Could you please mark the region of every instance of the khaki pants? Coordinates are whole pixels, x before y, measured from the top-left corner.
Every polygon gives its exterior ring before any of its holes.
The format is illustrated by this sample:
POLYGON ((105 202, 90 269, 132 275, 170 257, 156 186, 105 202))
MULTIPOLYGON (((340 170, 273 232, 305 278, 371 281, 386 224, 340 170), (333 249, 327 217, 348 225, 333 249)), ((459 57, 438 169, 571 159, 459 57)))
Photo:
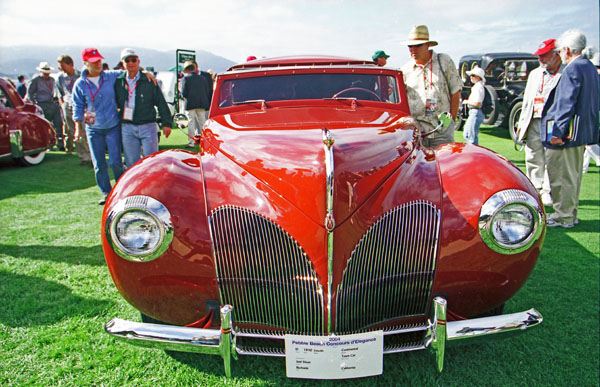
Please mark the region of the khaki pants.
POLYGON ((73 112, 72 108, 73 107, 64 102, 63 107, 64 119, 63 123, 64 127, 66 151, 71 151, 75 148, 78 156, 81 161, 87 162, 91 161, 90 150, 87 142, 87 138, 84 133, 80 140, 74 144, 73 138, 74 138, 75 125, 72 118, 73 112))
MULTIPOLYGON (((198 108, 199 109, 194 109, 186 111, 188 115, 189 120, 188 129, 188 135, 192 137, 197 134, 201 134, 203 126, 206 120, 206 110, 198 108)), ((188 145, 192 145, 194 144, 193 140, 188 139, 188 145)))
POLYGON ((525 154, 526 174, 540 195, 546 194, 550 192, 550 188, 547 175, 546 160, 546 148, 542 145, 540 133, 540 118, 536 118, 531 120, 527 129, 525 149, 525 154))
POLYGON ((578 203, 582 178, 583 160, 584 146, 559 149, 546 149, 546 159, 550 184, 554 213, 549 215, 550 218, 562 223, 573 223, 577 218, 578 203))
MULTIPOLYGON (((436 147, 443 144, 451 143, 455 142, 454 133, 456 126, 453 121, 448 127, 439 131, 433 133, 423 138, 422 142, 425 147, 436 147)), ((424 122, 419 122, 421 129, 421 133, 426 133, 434 129, 434 127, 428 124, 422 123, 424 122)))

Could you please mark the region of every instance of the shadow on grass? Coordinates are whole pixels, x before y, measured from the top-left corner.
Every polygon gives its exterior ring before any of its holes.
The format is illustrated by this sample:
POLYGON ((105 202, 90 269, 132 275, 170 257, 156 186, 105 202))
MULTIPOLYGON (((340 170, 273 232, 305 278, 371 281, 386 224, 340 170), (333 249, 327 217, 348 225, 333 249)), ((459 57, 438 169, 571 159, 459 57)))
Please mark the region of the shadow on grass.
POLYGON ((10 161, 5 160, 0 163, 0 200, 24 194, 64 193, 88 188, 96 185, 93 168, 89 165, 80 167, 77 155, 68 155, 64 153, 52 152, 48 152, 45 159, 42 164, 31 167, 24 167, 16 166, 10 161))
POLYGON ((482 133, 499 138, 510 139, 510 134, 507 128, 503 126, 481 126, 480 129, 480 133, 482 133))
POLYGON ((71 246, 27 245, 23 246, 0 244, 0 253, 14 257, 20 257, 32 260, 60 262, 75 265, 105 266, 105 262, 102 249, 100 245, 91 247, 71 246))
POLYGON ((3 300, 0 310, 0 323, 12 327, 24 327, 49 325, 73 316, 85 316, 89 317, 96 316, 111 307, 111 301, 84 298, 80 296, 74 295, 69 287, 36 277, 0 271, 0 299, 3 300))

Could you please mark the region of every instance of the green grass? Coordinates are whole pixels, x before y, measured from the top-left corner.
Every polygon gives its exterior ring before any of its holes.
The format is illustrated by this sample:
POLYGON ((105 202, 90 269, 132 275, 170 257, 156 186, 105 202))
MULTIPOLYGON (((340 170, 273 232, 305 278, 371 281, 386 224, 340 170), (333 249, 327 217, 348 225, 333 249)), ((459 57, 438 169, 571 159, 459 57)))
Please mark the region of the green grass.
MULTIPOLYGON (((0 166, 0 385, 71 386, 180 386, 195 385, 275 386, 284 384, 337 386, 340 382, 285 379, 285 360, 278 358, 243 357, 233 363, 233 379, 225 379, 220 357, 185 354, 169 355, 159 350, 143 349, 115 340, 103 332, 103 324, 114 316, 139 321, 139 313, 118 294, 104 262, 100 240, 100 224, 102 208, 95 203, 100 196, 91 167, 79 167, 77 157, 51 151, 42 165, 28 168, 15 167, 3 161, 0 166)), ((507 339, 478 342, 459 346, 447 345, 444 373, 439 374, 435 369, 433 356, 426 351, 389 355, 384 358, 384 374, 378 377, 343 381, 347 385, 590 385, 597 386, 599 378, 599 178, 598 168, 594 164, 584 177, 580 205, 580 224, 572 229, 548 229, 542 254, 528 282, 515 297, 506 303, 505 313, 536 307, 544 316, 544 322, 540 327, 507 339)), ((480 137, 481 145, 499 152, 520 167, 524 167, 524 154, 515 151, 504 129, 483 127, 480 137)), ((161 142, 161 147, 183 147, 187 139, 177 130, 170 138, 161 142)))

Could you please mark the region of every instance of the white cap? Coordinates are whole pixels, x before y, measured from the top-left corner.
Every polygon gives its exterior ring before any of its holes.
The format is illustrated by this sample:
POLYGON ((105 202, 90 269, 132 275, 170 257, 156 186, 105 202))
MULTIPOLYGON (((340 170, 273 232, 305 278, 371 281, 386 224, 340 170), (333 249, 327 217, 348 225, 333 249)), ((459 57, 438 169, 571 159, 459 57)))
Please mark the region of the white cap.
POLYGON ((139 56, 135 53, 133 49, 129 48, 124 48, 121 52, 121 60, 124 60, 128 57, 133 56, 137 57, 139 56))

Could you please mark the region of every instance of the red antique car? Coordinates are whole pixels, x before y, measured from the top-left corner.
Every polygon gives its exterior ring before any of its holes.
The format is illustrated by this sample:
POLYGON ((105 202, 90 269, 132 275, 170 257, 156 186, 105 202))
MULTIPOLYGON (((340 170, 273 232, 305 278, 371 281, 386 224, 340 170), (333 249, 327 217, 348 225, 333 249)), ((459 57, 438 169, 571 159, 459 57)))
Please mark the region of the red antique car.
POLYGON ((55 143, 55 131, 51 124, 44 118, 41 108, 34 104, 24 102, 17 92, 13 84, 6 79, 0 78, 0 159, 11 158, 20 164, 26 166, 39 164, 44 160, 46 151, 55 143))
POLYGON ((424 149, 415 121, 410 116, 401 72, 376 66, 371 62, 333 57, 295 57, 258 60, 232 67, 218 77, 209 117, 201 135, 199 153, 171 149, 145 158, 122 176, 109 196, 103 215, 103 249, 110 272, 121 295, 142 313, 142 323, 115 318, 105 325, 106 332, 135 344, 173 350, 223 355, 226 374, 230 376, 230 358, 240 355, 285 356, 288 376, 304 378, 352 378, 382 373, 383 354, 433 348, 441 371, 446 342, 524 329, 539 324, 543 317, 534 309, 500 316, 502 305, 522 287, 537 261, 545 231, 545 213, 536 191, 523 173, 506 159, 485 148, 459 143, 424 149))

